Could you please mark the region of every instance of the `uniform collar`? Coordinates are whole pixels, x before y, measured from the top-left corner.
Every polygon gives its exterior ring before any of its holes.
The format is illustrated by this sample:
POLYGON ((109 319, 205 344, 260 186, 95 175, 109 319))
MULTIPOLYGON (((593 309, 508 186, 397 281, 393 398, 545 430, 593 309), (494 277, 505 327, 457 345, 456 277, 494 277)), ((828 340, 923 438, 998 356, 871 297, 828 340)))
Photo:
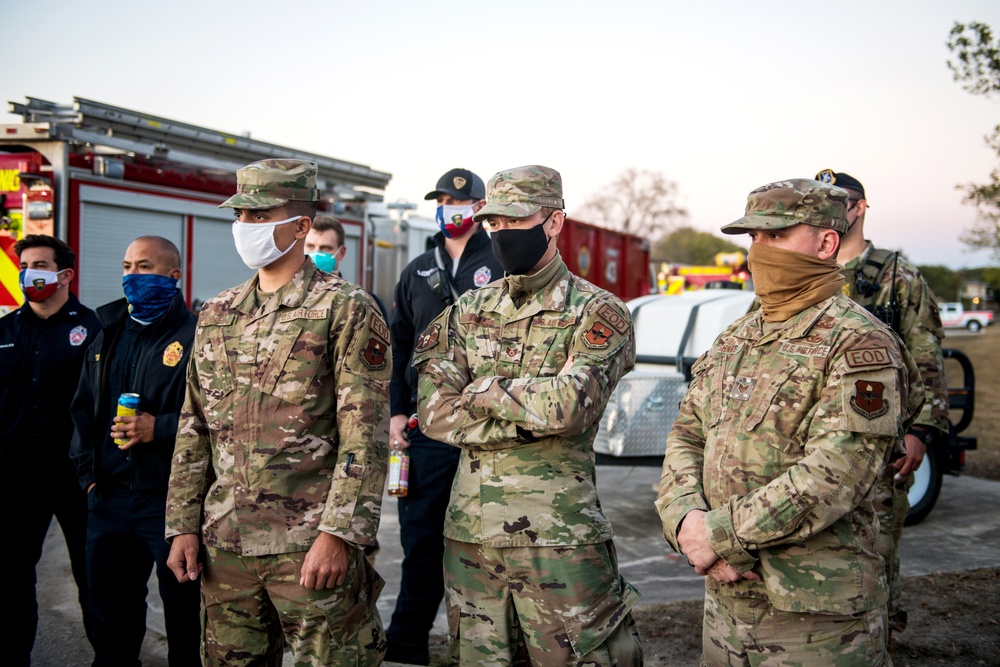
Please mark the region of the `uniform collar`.
POLYGON ((846 272, 852 271, 858 267, 863 266, 871 253, 874 249, 874 244, 870 241, 866 240, 866 247, 859 255, 843 265, 843 271, 846 272))
POLYGON ((748 318, 734 334, 738 337, 754 341, 767 337, 769 338, 777 332, 783 332, 785 338, 794 339, 803 338, 809 335, 815 324, 822 318, 837 299, 839 295, 834 295, 801 311, 784 322, 778 323, 779 326, 765 331, 761 309, 754 311, 753 317, 748 318))
POLYGON ((77 297, 71 291, 66 303, 57 311, 47 318, 40 318, 30 306, 30 302, 26 301, 19 309, 23 317, 33 322, 54 324, 78 316, 82 307, 77 297))
POLYGON ((307 256, 303 264, 290 281, 281 287, 264 302, 258 311, 255 307, 256 303, 255 292, 259 284, 259 275, 256 275, 244 284, 234 300, 232 309, 246 315, 263 316, 275 311, 280 307, 296 307, 304 302, 306 294, 312 285, 318 278, 319 274, 312 260, 307 256))
POLYGON ((510 292, 509 276, 504 280, 502 288, 484 304, 484 308, 495 311, 517 311, 512 320, 530 317, 545 311, 563 312, 566 308, 571 274, 558 253, 550 264, 543 268, 538 275, 543 276, 551 274, 548 280, 531 294, 526 295, 524 304, 518 308, 511 297, 510 292))

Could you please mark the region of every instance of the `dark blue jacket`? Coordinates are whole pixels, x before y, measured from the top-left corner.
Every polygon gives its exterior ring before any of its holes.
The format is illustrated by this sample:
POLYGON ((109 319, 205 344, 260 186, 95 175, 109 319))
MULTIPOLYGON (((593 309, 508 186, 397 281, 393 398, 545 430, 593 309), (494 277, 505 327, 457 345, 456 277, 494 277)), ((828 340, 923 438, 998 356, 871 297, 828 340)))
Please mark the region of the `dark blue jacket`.
MULTIPOLYGON (((179 291, 165 315, 151 324, 143 336, 142 348, 135 374, 134 388, 140 396, 139 411, 155 416, 154 440, 150 443, 140 443, 129 449, 129 485, 135 491, 166 491, 180 410, 183 404, 186 382, 186 370, 191 351, 197 318, 187 307, 179 291), (175 343, 179 344, 181 355, 177 360, 175 343)), ((108 416, 118 397, 108 395, 108 359, 116 348, 128 316, 126 299, 122 299, 98 308, 97 314, 104 329, 88 350, 78 388, 72 404, 72 417, 75 428, 69 454, 76 465, 81 486, 85 491, 91 483, 114 483, 99 477, 101 446, 112 424, 108 416)))
POLYGON ((29 457, 47 465, 54 465, 59 459, 68 463, 67 454, 73 429, 70 413, 70 404, 78 384, 82 364, 88 347, 99 334, 100 324, 94 311, 81 305, 76 296, 72 294, 62 308, 47 319, 38 318, 28 303, 0 319, 0 459, 6 462, 29 457))
MULTIPOLYGON (((427 274, 438 269, 434 251, 432 249, 417 257, 404 268, 396 287, 394 297, 395 307, 390 324, 392 341, 393 372, 390 384, 390 401, 391 415, 404 414, 408 416, 416 411, 417 373, 411 366, 412 354, 416 339, 424 330, 446 307, 446 303, 434 293, 427 283, 427 274)), ((503 268, 492 252, 491 240, 487 233, 477 226, 459 258, 458 270, 453 280, 459 295, 470 289, 475 289, 504 276, 503 268)), ((444 248, 444 237, 440 232, 432 238, 434 246, 438 247, 446 270, 450 273, 452 265, 451 257, 444 248)))

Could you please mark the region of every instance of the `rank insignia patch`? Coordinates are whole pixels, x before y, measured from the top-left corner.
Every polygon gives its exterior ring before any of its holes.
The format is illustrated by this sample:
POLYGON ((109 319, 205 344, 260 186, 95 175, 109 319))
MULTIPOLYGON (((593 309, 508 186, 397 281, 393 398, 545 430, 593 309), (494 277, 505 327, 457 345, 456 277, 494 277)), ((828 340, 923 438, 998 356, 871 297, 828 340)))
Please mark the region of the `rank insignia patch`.
POLYGON ((741 400, 749 400, 752 389, 756 381, 756 378, 742 376, 738 376, 736 379, 729 397, 741 400))
POLYGON ((851 397, 850 404, 854 410, 869 420, 874 419, 888 412, 888 404, 883 395, 884 385, 880 382, 860 380, 855 382, 855 395, 851 397))
POLYGON ((175 367, 179 363, 183 356, 183 347, 178 341, 174 341, 165 348, 163 355, 163 365, 170 367, 175 367))
POLYGON ((385 367, 386 362, 385 357, 388 347, 386 343, 375 337, 370 337, 367 346, 362 354, 362 358, 365 365, 371 370, 379 370, 385 367))

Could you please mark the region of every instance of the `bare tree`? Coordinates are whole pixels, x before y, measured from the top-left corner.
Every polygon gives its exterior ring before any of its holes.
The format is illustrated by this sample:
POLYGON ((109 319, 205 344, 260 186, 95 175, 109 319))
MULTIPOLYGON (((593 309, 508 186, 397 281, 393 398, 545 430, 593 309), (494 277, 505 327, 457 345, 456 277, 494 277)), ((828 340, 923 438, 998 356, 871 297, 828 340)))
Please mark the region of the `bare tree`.
POLYGON ((686 218, 688 212, 677 205, 678 187, 676 183, 669 180, 660 172, 627 168, 615 180, 585 202, 578 214, 586 221, 610 228, 651 238, 656 238, 669 231, 681 220, 686 218))

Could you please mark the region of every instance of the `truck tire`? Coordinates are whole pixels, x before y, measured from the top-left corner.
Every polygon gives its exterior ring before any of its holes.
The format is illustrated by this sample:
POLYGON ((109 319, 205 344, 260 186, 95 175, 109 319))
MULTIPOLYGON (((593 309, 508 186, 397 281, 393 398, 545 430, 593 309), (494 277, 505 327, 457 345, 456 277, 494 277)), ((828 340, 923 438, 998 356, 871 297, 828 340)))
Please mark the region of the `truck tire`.
POLYGON ((969 332, 976 333, 980 331, 982 327, 981 323, 977 320, 970 320, 967 324, 967 328, 969 332))
POLYGON ((930 513, 935 505, 941 490, 943 475, 943 469, 937 456, 932 448, 928 447, 926 455, 921 465, 914 474, 914 481, 908 493, 910 508, 904 523, 905 526, 915 525, 924 520, 930 513))

